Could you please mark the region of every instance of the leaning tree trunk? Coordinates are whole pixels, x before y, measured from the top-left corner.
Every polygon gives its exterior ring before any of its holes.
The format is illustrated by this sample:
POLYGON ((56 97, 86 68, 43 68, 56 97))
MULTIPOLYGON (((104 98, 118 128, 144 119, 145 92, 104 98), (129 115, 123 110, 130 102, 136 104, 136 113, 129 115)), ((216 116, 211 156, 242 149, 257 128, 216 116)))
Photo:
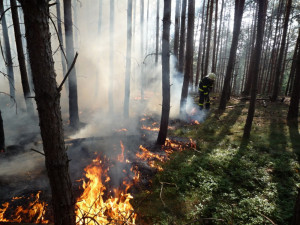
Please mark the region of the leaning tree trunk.
MULTIPOLYGON (((296 52, 297 50, 297 56, 295 64, 296 64, 296 71, 293 86, 290 103, 288 113, 287 120, 290 121, 296 121, 296 123, 297 123, 299 107, 300 91, 300 45, 298 45, 298 49, 295 49, 296 52)), ((300 27, 299 29, 299 36, 300 34, 300 27)))
POLYGON ((8 30, 6 21, 4 13, 3 0, 0 0, 0 12, 1 16, 3 13, 2 21, 1 19, 3 35, 5 50, 5 54, 7 70, 9 83, 10 95, 13 98, 15 98, 15 86, 14 88, 15 83, 14 79, 13 64, 11 54, 10 42, 9 41, 8 30))
POLYGON ((5 138, 4 129, 2 115, 0 110, 0 153, 5 151, 5 138))
POLYGON ((180 105, 180 116, 184 116, 186 112, 186 105, 188 93, 188 91, 190 76, 193 76, 193 50, 194 30, 194 26, 195 6, 195 0, 189 0, 188 7, 188 30, 187 35, 186 56, 186 67, 184 75, 184 79, 182 89, 180 105))
POLYGON ((64 143, 63 127, 60 108, 60 93, 57 87, 50 40, 51 36, 49 26, 49 4, 48 0, 20 0, 24 13, 27 43, 32 72, 35 94, 35 98, 40 121, 40 126, 41 134, 45 156, 45 161, 51 188, 54 219, 54 224, 75 225, 75 202, 72 191, 72 183, 69 174, 69 161, 64 143))
POLYGON ((126 66, 125 85, 124 107, 124 117, 127 118, 129 117, 129 112, 130 88, 130 83, 131 63, 131 55, 132 35, 132 0, 128 0, 127 9, 127 47, 126 66))
POLYGON ((185 41, 186 27, 185 29, 186 14, 186 10, 187 0, 182 0, 181 17, 180 37, 179 50, 179 54, 178 71, 182 73, 183 73, 184 67, 184 63, 185 41))
POLYGON ((232 41, 229 58, 227 67, 226 72, 223 88, 219 106, 219 110, 225 110, 227 102, 227 100, 230 95, 230 90, 231 78, 234 67, 235 62, 238 43, 239 36, 244 7, 245 1, 246 0, 235 0, 235 11, 234 24, 232 41))
POLYGON ((282 67, 283 60, 285 48, 287 34, 288 28, 289 18, 291 9, 292 1, 293 0, 288 0, 287 3, 285 17, 284 22, 283 33, 281 43, 280 50, 278 58, 276 65, 276 70, 275 79, 272 96, 271 99, 272 101, 276 101, 277 97, 278 97, 280 82, 280 78, 282 67))
POLYGON ((256 99, 257 91, 257 86, 258 76, 260 64, 261 55, 263 39, 265 22, 266 13, 268 0, 260 0, 259 2, 258 0, 258 4, 259 10, 258 8, 257 27, 257 33, 254 54, 255 65, 253 69, 253 73, 251 89, 251 96, 249 108, 245 126, 244 129, 243 138, 249 138, 251 130, 253 118, 254 116, 256 99))
POLYGON ((22 86, 27 110, 29 114, 33 114, 34 111, 32 101, 29 97, 30 97, 30 89, 27 72, 26 68, 26 64, 24 54, 22 41, 22 37, 20 29, 18 11, 16 4, 16 0, 10 0, 11 5, 11 9, 13 22, 15 37, 16 44, 18 57, 22 86))
POLYGON ((170 42, 170 36, 171 14, 171 0, 164 0, 164 6, 163 23, 162 46, 162 108, 160 128, 157 140, 157 144, 163 145, 165 142, 167 135, 170 107, 170 42))
MULTIPOLYGON (((78 101, 77 80, 75 66, 71 71, 68 78, 69 88, 69 110, 70 122, 70 126, 75 129, 79 129, 79 120, 78 101)), ((63 0, 64 2, 64 18, 65 32, 66 50, 66 54, 68 62, 68 69, 69 69, 73 60, 74 56, 74 52, 73 31, 72 13, 71 6, 71 0, 63 0)))

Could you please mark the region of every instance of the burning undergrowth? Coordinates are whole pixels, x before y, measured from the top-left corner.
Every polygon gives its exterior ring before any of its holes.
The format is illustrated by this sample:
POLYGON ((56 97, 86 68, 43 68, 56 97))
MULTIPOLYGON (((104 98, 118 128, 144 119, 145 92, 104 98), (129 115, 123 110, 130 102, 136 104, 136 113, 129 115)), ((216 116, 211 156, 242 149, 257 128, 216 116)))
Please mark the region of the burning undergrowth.
MULTIPOLYGON (((150 117, 140 120, 141 131, 140 136, 136 135, 126 135, 127 131, 126 128, 115 129, 115 134, 111 137, 85 138, 74 140, 67 140, 69 158, 71 159, 70 166, 70 170, 71 178, 75 181, 73 186, 76 197, 76 212, 77 224, 135 224, 138 217, 131 202, 137 192, 142 191, 149 188, 151 184, 151 179, 156 172, 163 170, 163 163, 169 159, 171 154, 175 151, 181 151, 195 147, 195 143, 191 140, 175 138, 166 140, 165 146, 157 146, 153 140, 157 135, 159 123, 150 117)), ((0 222, 47 223, 53 220, 49 190, 41 188, 32 187, 32 192, 37 194, 28 194, 28 190, 18 197, 9 201, 1 196, 0 201, 0 222)), ((32 180, 36 180, 36 177, 31 177, 32 180)), ((39 179, 41 175, 36 174, 39 179)))

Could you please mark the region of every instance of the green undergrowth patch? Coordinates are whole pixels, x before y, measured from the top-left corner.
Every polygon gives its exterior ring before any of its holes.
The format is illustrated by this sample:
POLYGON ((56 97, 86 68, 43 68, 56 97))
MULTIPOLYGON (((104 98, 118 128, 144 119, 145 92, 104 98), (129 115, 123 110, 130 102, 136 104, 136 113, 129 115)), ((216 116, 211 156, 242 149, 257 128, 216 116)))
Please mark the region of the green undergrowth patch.
POLYGON ((290 224, 293 214, 293 209, 297 193, 297 186, 300 181, 300 170, 299 161, 300 147, 299 128, 286 125, 285 118, 287 106, 283 105, 277 106, 273 105, 266 109, 258 104, 253 124, 250 140, 246 141, 242 140, 242 134, 247 113, 247 103, 237 101, 232 103, 233 107, 222 113, 215 111, 211 112, 205 121, 199 125, 187 125, 187 127, 180 127, 181 131, 176 130, 171 133, 191 138, 196 141, 197 145, 196 149, 192 149, 172 154, 170 161, 163 165, 164 170, 156 175, 153 179, 151 188, 135 196, 133 203, 138 214, 138 224, 231 224, 250 225, 272 224, 285 225, 290 224))

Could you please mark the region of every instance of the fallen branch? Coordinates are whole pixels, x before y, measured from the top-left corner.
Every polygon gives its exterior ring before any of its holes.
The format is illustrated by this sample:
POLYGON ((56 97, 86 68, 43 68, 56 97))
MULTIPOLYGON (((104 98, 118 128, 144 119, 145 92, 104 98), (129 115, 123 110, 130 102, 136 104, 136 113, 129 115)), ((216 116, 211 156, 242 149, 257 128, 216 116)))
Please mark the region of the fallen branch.
POLYGON ((45 154, 37 150, 31 148, 30 150, 38 153, 44 156, 45 156, 45 154))
POLYGON ((58 88, 59 93, 62 89, 62 87, 70 73, 74 66, 76 62, 78 55, 77 51, 74 58, 74 59, 68 71, 63 80, 58 88))
POLYGON ((160 198, 165 208, 166 206, 166 205, 162 198, 162 196, 163 188, 164 184, 172 185, 177 187, 177 185, 172 183, 162 182, 160 182, 161 184, 160 198))

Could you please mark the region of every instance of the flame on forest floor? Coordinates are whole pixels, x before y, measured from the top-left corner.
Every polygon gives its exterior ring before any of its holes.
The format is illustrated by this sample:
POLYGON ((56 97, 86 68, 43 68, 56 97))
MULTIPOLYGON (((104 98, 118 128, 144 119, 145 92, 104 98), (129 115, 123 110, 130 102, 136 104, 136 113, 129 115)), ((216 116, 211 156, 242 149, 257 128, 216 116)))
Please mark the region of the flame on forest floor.
POLYGON ((159 171, 160 171, 164 170, 160 164, 170 159, 170 157, 169 157, 174 151, 178 151, 178 152, 191 148, 195 149, 196 147, 196 143, 191 139, 190 138, 190 143, 186 143, 173 141, 167 138, 163 147, 162 145, 162 153, 158 154, 150 151, 146 148, 141 145, 139 147, 141 151, 136 154, 137 158, 139 158, 147 162, 150 167, 155 168, 159 171))
POLYGON ((98 158, 94 160, 93 159, 93 163, 85 168, 86 175, 85 173, 86 178, 88 178, 88 182, 83 182, 83 186, 82 186, 84 190, 81 196, 77 200, 77 213, 77 223, 82 224, 89 224, 93 225, 106 224, 135 224, 136 215, 130 201, 133 197, 129 192, 128 194, 128 190, 133 184, 129 181, 124 180, 123 184, 125 188, 123 190, 119 190, 115 188, 113 190, 109 190, 107 187, 110 179, 108 175, 109 168, 105 168, 104 162, 98 158))
POLYGON ((35 195, 31 194, 31 196, 27 198, 23 197, 14 197, 11 201, 11 203, 8 202, 2 204, 2 208, 0 208, 0 222, 15 222, 22 223, 20 222, 27 223, 48 223, 49 221, 44 219, 45 214, 47 206, 47 204, 43 202, 40 201, 40 193, 42 192, 39 192, 35 195), (12 202, 19 200, 24 200, 22 199, 26 199, 26 201, 31 201, 25 208, 24 204, 23 206, 17 206, 14 210, 13 215, 6 215, 10 208, 12 202))

